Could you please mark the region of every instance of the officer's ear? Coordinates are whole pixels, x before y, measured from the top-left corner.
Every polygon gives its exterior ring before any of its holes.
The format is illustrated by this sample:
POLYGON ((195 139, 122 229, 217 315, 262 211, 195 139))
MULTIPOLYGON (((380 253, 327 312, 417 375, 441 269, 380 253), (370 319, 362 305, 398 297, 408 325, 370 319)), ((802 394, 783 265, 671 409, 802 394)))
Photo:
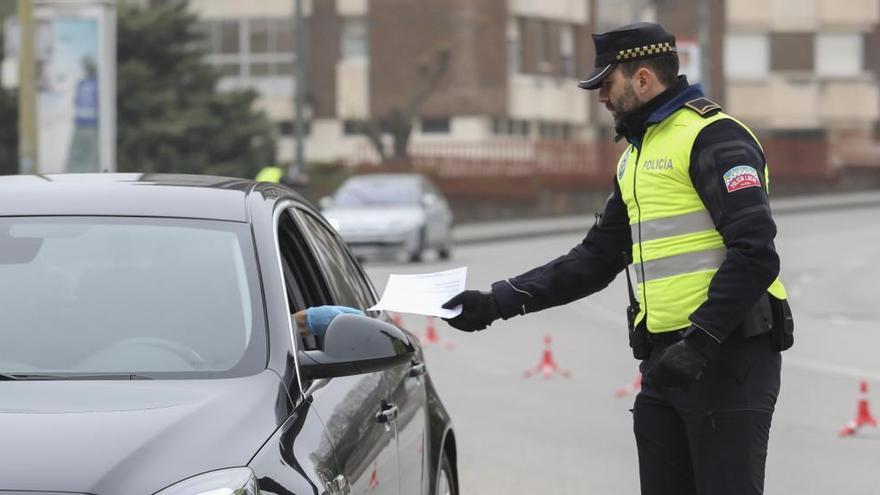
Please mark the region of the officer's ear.
POLYGON ((635 71, 633 79, 633 85, 636 93, 641 99, 647 95, 658 81, 656 75, 651 70, 646 67, 640 67, 635 71))

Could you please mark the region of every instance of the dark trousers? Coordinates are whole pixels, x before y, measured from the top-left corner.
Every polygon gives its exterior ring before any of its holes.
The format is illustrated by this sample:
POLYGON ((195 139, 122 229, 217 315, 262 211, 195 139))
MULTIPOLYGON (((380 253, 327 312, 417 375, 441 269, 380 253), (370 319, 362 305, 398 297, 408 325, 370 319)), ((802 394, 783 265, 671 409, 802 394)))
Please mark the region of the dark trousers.
MULTIPOLYGON (((719 358, 708 364, 700 380, 687 391, 652 386, 648 377, 644 379, 633 409, 634 430, 638 451, 642 495, 762 495, 770 425, 780 386, 781 356, 771 350, 769 334, 747 338, 735 335, 724 342, 719 358)), ((642 362, 642 371, 644 376, 665 347, 675 340, 661 340, 656 343, 649 359, 642 362)))

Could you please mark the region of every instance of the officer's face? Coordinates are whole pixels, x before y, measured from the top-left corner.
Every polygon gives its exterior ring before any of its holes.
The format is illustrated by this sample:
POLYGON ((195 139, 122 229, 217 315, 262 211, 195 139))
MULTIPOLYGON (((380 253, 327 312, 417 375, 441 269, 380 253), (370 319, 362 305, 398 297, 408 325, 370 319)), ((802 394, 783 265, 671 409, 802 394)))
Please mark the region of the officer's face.
POLYGON ((610 74, 604 79, 599 90, 599 102, 603 104, 612 114, 615 120, 618 121, 628 113, 637 109, 641 104, 636 95, 631 78, 624 77, 619 66, 614 68, 610 74))

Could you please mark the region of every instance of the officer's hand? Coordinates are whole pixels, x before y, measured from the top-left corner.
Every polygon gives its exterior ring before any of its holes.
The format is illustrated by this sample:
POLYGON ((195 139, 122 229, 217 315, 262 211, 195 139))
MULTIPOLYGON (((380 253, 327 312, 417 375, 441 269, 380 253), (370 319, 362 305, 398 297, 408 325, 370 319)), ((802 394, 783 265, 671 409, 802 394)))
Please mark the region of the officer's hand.
POLYGON ((701 329, 695 328, 687 337, 666 348, 656 363, 649 372, 647 377, 651 384, 658 386, 677 388, 686 390, 701 377, 706 364, 720 352, 720 344, 701 329))
POLYGON ((494 295, 491 291, 487 292, 472 290, 467 290, 460 293, 442 305, 443 309, 452 309, 460 305, 462 306, 462 313, 454 318, 444 320, 455 328, 463 331, 472 332, 484 329, 501 316, 496 303, 494 295))

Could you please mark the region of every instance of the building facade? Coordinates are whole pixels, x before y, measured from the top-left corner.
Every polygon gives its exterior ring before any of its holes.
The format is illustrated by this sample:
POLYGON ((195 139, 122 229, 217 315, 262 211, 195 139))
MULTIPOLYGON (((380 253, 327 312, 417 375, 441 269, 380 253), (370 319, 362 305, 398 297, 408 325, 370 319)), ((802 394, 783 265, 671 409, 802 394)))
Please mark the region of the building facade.
MULTIPOLYGON (((306 158, 315 161, 376 160, 362 124, 408 108, 430 87, 414 114, 410 148, 469 145, 534 140, 587 141, 608 137, 613 126, 607 111, 597 110, 594 93, 577 89, 576 81, 589 70, 593 57, 590 34, 637 20, 658 20, 678 36, 683 69, 694 82, 700 78, 697 0, 348 0, 302 0, 307 26, 307 116, 306 158), (448 66, 433 88, 426 77, 442 52, 449 53, 448 66)), ((834 149, 832 161, 865 160, 844 156, 855 149, 871 149, 880 117, 880 96, 877 82, 880 75, 880 0, 848 0, 844 9, 837 0, 708 0, 710 42, 709 95, 764 136, 824 141, 834 149)), ((294 48, 292 0, 190 0, 191 8, 199 15, 209 62, 224 70, 224 88, 253 87, 261 94, 260 105, 279 126, 281 160, 293 157, 292 125, 294 48)))
MULTIPOLYGON (((449 56, 447 69, 415 113, 411 145, 482 142, 495 139, 586 139, 592 136, 590 95, 575 86, 591 62, 591 0, 419 0, 302 0, 307 23, 308 121, 305 151, 308 160, 332 161, 371 156, 369 141, 361 134, 361 122, 380 119, 394 110, 406 110, 429 85, 425 77, 444 50, 449 56)), ((260 105, 279 126, 282 160, 293 156, 292 119, 294 81, 293 68, 292 1, 190 0, 191 7, 199 16, 206 42, 207 60, 224 70, 223 88, 255 87, 262 96, 260 105)))

